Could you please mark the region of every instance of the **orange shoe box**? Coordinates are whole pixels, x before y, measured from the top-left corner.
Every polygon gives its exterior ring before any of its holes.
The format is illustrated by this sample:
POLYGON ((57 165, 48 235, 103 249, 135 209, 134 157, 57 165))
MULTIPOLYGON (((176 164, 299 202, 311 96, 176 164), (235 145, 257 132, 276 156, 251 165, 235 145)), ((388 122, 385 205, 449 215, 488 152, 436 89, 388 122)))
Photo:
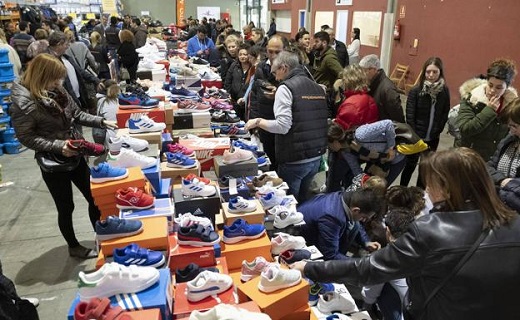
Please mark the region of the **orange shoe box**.
MULTIPOLYGON (((268 261, 272 261, 271 248, 271 243, 266 233, 261 238, 243 241, 233 244, 226 244, 221 241, 221 252, 223 257, 226 257, 229 270, 241 268, 243 260, 251 261, 258 256, 263 256, 268 261)), ((223 231, 219 231, 221 238, 223 238, 223 231)))
POLYGON ((126 312, 126 314, 127 314, 133 318, 131 319, 154 320, 162 320, 161 315, 160 309, 148 309, 146 310, 142 310, 126 312))
POLYGON ((256 302, 262 311, 270 316, 273 320, 282 319, 308 319, 310 315, 310 310, 306 312, 307 316, 298 318, 284 318, 304 307, 308 307, 308 298, 309 286, 308 282, 303 278, 299 285, 269 293, 263 293, 257 288, 260 281, 260 277, 257 277, 245 283, 238 285, 237 290, 240 301, 252 300, 252 301, 256 302))
POLYGON ((114 239, 103 241, 100 244, 101 250, 106 253, 111 252, 116 248, 122 248, 132 243, 136 243, 141 247, 153 250, 167 250, 169 245, 168 242, 168 224, 167 217, 153 217, 140 220, 143 225, 143 230, 141 233, 131 236, 114 239))
POLYGON ((210 267, 216 265, 217 261, 215 257, 215 250, 213 246, 199 247, 180 245, 176 244, 176 235, 171 235, 167 238, 170 244, 170 252, 169 267, 172 273, 174 273, 176 269, 184 268, 191 263, 195 263, 201 267, 210 267))
POLYGON ((225 224, 229 226, 236 220, 240 218, 246 221, 250 224, 264 224, 265 216, 265 212, 259 200, 254 199, 256 206, 256 210, 252 212, 244 213, 230 213, 228 207, 229 202, 224 202, 222 205, 224 216, 225 224))
POLYGON ((174 104, 173 104, 168 101, 164 103, 165 117, 165 123, 168 125, 173 125, 174 121, 174 104))
POLYGON ((119 128, 128 128, 128 121, 131 115, 135 113, 139 113, 146 114, 148 117, 156 122, 160 122, 165 123, 165 112, 164 107, 159 105, 158 107, 152 108, 145 108, 127 109, 123 109, 119 108, 116 114, 117 124, 119 128))
POLYGON ((196 156, 200 163, 201 171, 208 171, 212 169, 214 165, 213 157, 219 155, 223 155, 224 151, 230 148, 230 138, 200 138, 198 139, 179 139, 179 143, 184 146, 195 151, 196 152, 196 156))
POLYGON ((166 162, 162 162, 160 163, 160 167, 161 175, 162 179, 171 178, 171 183, 172 185, 181 183, 181 177, 187 176, 191 173, 196 174, 194 175, 200 176, 200 163, 197 163, 197 167, 189 169, 177 168, 168 167, 166 162))
POLYGON ((112 181, 101 183, 91 183, 91 192, 94 199, 99 196, 103 197, 104 196, 111 195, 113 196, 119 188, 135 187, 144 188, 145 182, 145 177, 142 171, 139 167, 132 167, 128 169, 128 177, 120 180, 112 181))
POLYGON ((110 216, 119 216, 119 210, 118 208, 114 206, 113 208, 106 208, 100 209, 101 216, 100 217, 101 220, 105 220, 110 216))
POLYGON ((121 128, 117 130, 117 136, 128 135, 134 138, 142 139, 148 141, 150 145, 154 144, 161 148, 161 133, 163 132, 156 132, 142 133, 130 134, 128 128, 120 127, 121 128))
POLYGON ((307 302, 305 305, 285 316, 280 319, 282 320, 293 320, 310 319, 311 317, 311 307, 310 307, 307 302))

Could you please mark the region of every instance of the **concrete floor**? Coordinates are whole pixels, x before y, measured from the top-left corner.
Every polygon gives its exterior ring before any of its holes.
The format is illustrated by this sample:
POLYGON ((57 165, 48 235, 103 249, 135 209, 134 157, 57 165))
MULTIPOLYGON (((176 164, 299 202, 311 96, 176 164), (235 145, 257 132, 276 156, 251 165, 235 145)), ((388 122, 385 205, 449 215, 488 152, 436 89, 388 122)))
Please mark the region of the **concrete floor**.
MULTIPOLYGON (((16 155, 4 155, 0 157, 2 168, 2 182, 11 182, 15 184, 0 189, 0 257, 4 274, 15 282, 19 295, 36 297, 40 299, 39 314, 42 320, 64 318, 77 291, 76 283, 78 272, 94 270, 94 259, 82 261, 68 256, 67 247, 57 227, 57 213, 52 199, 42 179, 38 166, 33 158, 35 152, 26 150, 16 155)), ((74 191, 76 206, 74 220, 77 237, 85 247, 94 247, 94 234, 88 219, 87 204, 78 190, 74 191)), ((454 139, 446 133, 442 133, 439 150, 450 148, 454 139)), ((410 181, 415 182, 416 173, 410 181)))

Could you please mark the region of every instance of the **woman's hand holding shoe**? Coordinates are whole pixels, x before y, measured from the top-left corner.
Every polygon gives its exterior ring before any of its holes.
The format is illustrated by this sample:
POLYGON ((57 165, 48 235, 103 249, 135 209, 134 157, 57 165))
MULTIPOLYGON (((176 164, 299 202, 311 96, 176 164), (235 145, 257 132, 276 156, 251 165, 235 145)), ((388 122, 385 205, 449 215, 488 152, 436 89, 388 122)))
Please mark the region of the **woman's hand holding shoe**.
POLYGON ((77 151, 70 148, 68 142, 68 140, 66 140, 66 142, 62 149, 62 154, 66 157, 71 157, 79 155, 77 151))

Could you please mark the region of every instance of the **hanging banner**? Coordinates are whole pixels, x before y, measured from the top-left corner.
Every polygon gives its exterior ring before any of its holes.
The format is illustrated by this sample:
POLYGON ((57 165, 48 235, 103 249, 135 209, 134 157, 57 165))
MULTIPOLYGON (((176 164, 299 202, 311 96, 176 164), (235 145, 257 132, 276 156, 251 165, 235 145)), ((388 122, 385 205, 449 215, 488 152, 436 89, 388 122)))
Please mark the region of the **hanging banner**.
POLYGON ((182 24, 184 19, 185 19, 185 0, 177 0, 177 25, 181 25, 182 24))

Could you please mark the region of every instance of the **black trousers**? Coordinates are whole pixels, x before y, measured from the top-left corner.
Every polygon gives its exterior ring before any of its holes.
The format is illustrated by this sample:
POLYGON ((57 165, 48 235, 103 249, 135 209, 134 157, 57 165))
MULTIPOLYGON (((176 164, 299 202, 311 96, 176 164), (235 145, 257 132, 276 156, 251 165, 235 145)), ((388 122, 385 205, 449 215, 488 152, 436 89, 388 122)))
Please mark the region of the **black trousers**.
MULTIPOLYGON (((401 174, 401 178, 400 183, 401 186, 408 186, 412 175, 417 165, 421 155, 429 152, 433 152, 437 150, 441 138, 437 138, 437 139, 429 141, 427 143, 430 149, 424 152, 406 156, 406 164, 401 174)), ((420 187, 424 189, 424 186, 419 172, 416 184, 416 186, 420 187)))
POLYGON ((100 212, 98 208, 95 204, 91 193, 90 184, 90 170, 85 160, 81 159, 80 163, 75 170, 68 172, 47 173, 42 171, 42 176, 55 203, 58 213, 58 226, 69 247, 77 247, 79 243, 75 235, 72 216, 75 207, 73 199, 73 194, 72 183, 80 190, 88 204, 89 218, 94 229, 96 223, 100 218, 100 212))
POLYGON ((276 171, 277 169, 277 164, 275 152, 275 134, 266 131, 262 129, 258 129, 259 138, 263 145, 264 151, 267 155, 268 156, 271 163, 270 170, 276 171))

